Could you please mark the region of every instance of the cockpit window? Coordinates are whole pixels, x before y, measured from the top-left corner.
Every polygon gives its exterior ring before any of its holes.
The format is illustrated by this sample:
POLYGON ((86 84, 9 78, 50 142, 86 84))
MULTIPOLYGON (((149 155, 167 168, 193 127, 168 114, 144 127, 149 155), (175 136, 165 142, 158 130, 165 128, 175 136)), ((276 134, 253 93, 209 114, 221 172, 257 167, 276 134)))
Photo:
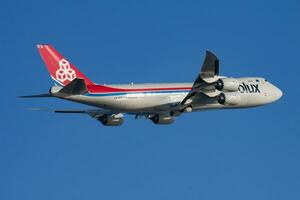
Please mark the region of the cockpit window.
POLYGON ((258 78, 257 80, 256 78, 256 82, 259 82, 258 78))
POLYGON ((263 81, 268 82, 268 80, 266 79, 263 81))

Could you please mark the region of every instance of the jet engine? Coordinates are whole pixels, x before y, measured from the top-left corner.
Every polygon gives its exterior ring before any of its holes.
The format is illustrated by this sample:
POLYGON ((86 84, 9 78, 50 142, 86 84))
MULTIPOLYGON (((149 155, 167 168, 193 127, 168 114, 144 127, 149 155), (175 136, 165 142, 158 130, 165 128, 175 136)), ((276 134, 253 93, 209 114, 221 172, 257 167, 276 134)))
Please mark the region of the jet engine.
POLYGON ((174 122, 174 118, 170 116, 160 116, 156 115, 150 118, 151 119, 153 123, 158 124, 172 124, 174 122))
POLYGON ((222 79, 218 79, 215 83, 215 88, 220 91, 226 91, 233 92, 238 91, 239 83, 240 82, 236 79, 232 78, 220 78, 222 79))
POLYGON ((99 118, 98 121, 100 121, 103 125, 108 126, 119 126, 123 124, 124 119, 122 118, 117 118, 110 116, 103 116, 99 118))
POLYGON ((236 105, 240 102, 241 98, 240 94, 237 92, 229 92, 225 93, 222 93, 217 96, 217 99, 220 104, 236 105))

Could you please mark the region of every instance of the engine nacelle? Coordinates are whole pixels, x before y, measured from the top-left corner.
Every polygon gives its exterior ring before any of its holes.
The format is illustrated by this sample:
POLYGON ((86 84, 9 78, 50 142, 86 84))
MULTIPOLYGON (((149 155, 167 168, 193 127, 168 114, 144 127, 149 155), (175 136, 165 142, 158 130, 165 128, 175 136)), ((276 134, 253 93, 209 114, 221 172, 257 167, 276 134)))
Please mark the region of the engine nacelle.
POLYGON ((218 96, 218 101, 219 103, 225 105, 223 104, 232 105, 236 105, 240 102, 241 98, 240 94, 237 92, 230 92, 226 93, 222 93, 219 95, 218 96))
POLYGON ((231 78, 222 78, 220 79, 215 82, 215 88, 220 91, 226 91, 233 92, 238 91, 239 85, 239 81, 237 79, 231 78))
POLYGON ((100 121, 103 125, 108 126, 119 126, 123 124, 124 119, 122 118, 118 118, 107 116, 103 116, 99 118, 98 121, 100 121))
POLYGON ((174 122, 174 118, 170 116, 163 117, 161 116, 156 116, 158 115, 154 116, 151 118, 149 119, 151 119, 153 123, 158 124, 172 124, 174 122))

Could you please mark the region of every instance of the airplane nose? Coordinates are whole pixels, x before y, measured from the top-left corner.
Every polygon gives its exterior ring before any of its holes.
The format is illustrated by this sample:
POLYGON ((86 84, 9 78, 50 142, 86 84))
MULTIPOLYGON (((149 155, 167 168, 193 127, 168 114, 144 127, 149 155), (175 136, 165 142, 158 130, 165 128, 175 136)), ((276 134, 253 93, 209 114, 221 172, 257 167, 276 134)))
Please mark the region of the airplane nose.
POLYGON ((276 98, 276 100, 280 99, 282 97, 283 93, 279 88, 276 88, 275 92, 276 98))
POLYGON ((268 101, 270 103, 271 103, 278 100, 282 97, 283 93, 279 88, 274 85, 270 83, 269 82, 270 89, 269 87, 270 91, 270 95, 268 101))

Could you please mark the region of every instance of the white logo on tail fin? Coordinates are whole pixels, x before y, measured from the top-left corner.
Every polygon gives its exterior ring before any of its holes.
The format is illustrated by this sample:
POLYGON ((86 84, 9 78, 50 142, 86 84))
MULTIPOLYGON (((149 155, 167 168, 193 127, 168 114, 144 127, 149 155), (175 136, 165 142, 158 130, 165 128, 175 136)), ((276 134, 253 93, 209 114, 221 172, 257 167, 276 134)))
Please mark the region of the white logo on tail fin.
POLYGON ((74 70, 73 69, 72 70, 68 61, 64 59, 63 59, 59 61, 59 67, 60 67, 56 72, 56 79, 61 82, 63 83, 64 82, 67 80, 71 81, 76 78, 76 74, 74 70))

